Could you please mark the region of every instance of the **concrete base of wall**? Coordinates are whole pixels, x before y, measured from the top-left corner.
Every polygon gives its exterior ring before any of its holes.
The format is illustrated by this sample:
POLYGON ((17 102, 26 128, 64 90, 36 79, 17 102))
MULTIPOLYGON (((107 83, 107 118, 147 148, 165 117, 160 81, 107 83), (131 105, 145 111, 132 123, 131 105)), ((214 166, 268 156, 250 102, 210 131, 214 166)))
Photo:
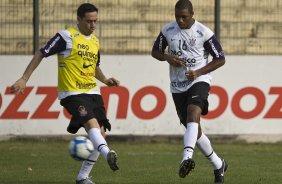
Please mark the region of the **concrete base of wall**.
MULTIPOLYGON (((282 143, 282 135, 208 135, 212 143, 267 143, 282 143)), ((108 142, 115 142, 138 143, 159 143, 163 142, 174 143, 181 143, 183 139, 183 135, 164 135, 146 136, 124 135, 110 135, 106 138, 108 142)), ((0 141, 16 140, 20 141, 21 140, 26 140, 47 141, 68 141, 77 135, 55 135, 51 136, 33 135, 2 135, 0 137, 0 141)))

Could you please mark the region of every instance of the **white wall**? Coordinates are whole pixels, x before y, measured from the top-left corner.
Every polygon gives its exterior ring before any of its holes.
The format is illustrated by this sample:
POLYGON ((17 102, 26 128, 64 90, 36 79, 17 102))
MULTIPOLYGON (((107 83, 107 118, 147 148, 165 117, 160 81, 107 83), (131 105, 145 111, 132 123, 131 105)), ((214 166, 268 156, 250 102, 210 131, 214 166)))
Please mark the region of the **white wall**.
MULTIPOLYGON (((282 56, 227 56, 225 65, 213 73, 213 86, 210 97, 210 112, 208 116, 203 118, 201 122, 203 129, 207 134, 250 135, 277 135, 282 134, 282 89, 281 80, 282 56)), ((174 135, 183 134, 184 128, 179 123, 174 107, 169 90, 168 66, 167 62, 160 62, 148 56, 127 56, 114 55, 110 56, 102 56, 102 62, 101 67, 107 76, 113 76, 120 80, 122 85, 119 89, 125 98, 128 91, 128 102, 122 99, 122 107, 118 110, 119 96, 114 94, 109 96, 108 117, 112 124, 111 135, 174 135)), ((16 99, 14 94, 7 94, 6 90, 20 77, 32 56, 0 56, 0 71, 1 75, 0 92, 0 135, 46 135, 67 134, 66 129, 68 120, 56 97, 57 69, 56 57, 46 58, 33 74, 28 84, 29 88, 25 91, 25 95, 19 95, 16 99)), ((109 89, 102 85, 102 93, 109 89)))

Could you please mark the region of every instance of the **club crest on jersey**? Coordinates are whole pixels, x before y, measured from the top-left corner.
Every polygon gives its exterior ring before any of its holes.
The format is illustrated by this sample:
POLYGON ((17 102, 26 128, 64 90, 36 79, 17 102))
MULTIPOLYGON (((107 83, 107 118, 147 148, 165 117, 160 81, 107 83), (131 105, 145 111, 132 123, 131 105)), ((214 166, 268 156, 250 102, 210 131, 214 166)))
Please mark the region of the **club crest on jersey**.
POLYGON ((80 114, 80 116, 86 116, 87 115, 87 111, 85 107, 84 106, 80 106, 79 105, 78 110, 80 114))
POLYGON ((188 42, 188 43, 191 47, 195 46, 196 42, 196 39, 194 38, 190 38, 188 42))
POLYGON ((81 34, 77 33, 75 35, 74 33, 74 38, 80 35, 81 34))

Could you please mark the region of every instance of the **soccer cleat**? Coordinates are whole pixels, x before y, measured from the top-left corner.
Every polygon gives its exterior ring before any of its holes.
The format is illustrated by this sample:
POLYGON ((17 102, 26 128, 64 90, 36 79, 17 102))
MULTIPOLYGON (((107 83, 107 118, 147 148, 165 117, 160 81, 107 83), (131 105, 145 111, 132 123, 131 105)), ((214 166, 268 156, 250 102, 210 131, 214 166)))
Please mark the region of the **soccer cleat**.
POLYGON ((76 184, 95 184, 90 178, 92 177, 87 177, 87 178, 77 181, 76 180, 76 184))
POLYGON ((195 162, 191 159, 186 159, 188 160, 184 160, 180 165, 179 172, 179 176, 182 178, 186 177, 189 173, 191 171, 195 168, 195 162))
POLYGON ((117 155, 115 151, 111 150, 107 155, 107 160, 108 164, 113 171, 115 171, 119 169, 118 165, 117 164, 117 155))
POLYGON ((224 174, 226 171, 228 167, 228 166, 227 162, 223 159, 222 160, 222 165, 220 169, 214 170, 215 182, 215 184, 220 184, 224 183, 224 174))

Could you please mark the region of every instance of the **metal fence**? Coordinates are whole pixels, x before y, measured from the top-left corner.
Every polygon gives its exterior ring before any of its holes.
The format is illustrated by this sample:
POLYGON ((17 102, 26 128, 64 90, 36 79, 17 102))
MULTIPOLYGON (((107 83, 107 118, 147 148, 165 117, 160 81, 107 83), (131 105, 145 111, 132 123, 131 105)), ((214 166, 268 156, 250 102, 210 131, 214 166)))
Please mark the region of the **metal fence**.
MULTIPOLYGON (((163 25, 174 20, 174 6, 177 0, 96 0, 94 1, 80 0, 0 0, 0 13, 1 17, 0 22, 0 54, 32 54, 34 48, 43 46, 55 33, 67 27, 76 23, 76 11, 78 6, 82 3, 87 2, 94 3, 99 9, 99 21, 97 30, 95 32, 99 39, 101 44, 101 52, 104 54, 149 54, 153 43, 163 25), (38 19, 38 26, 33 23, 38 19), (37 12, 39 16, 35 16, 37 12)), ((207 25, 213 30, 217 31, 226 54, 282 54, 282 33, 282 0, 191 0, 194 6, 195 15, 195 19, 207 25), (220 16, 219 27, 215 30, 215 11, 220 16)))

